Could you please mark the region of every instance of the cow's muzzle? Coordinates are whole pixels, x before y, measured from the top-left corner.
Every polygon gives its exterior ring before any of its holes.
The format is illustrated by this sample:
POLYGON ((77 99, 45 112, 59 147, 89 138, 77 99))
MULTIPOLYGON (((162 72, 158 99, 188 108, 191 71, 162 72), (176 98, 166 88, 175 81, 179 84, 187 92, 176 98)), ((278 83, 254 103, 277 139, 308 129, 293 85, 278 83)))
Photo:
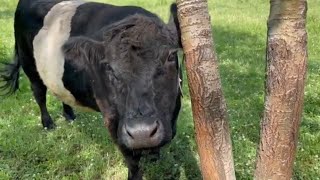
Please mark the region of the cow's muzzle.
POLYGON ((138 119, 132 119, 122 125, 119 135, 121 136, 122 142, 127 148, 134 149, 140 149, 151 148, 159 146, 161 144, 164 137, 164 129, 162 124, 161 121, 157 120, 151 121, 142 121, 138 119))

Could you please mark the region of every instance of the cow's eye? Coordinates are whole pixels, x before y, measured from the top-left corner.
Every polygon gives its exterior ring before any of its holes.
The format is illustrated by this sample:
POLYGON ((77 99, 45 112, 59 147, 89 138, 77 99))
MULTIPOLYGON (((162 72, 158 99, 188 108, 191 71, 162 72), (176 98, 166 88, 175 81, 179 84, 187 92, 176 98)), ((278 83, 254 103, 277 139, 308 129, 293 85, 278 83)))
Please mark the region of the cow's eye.
POLYGON ((107 64, 104 64, 105 71, 113 71, 112 66, 111 68, 110 64, 106 63, 107 64))
POLYGON ((170 49, 167 59, 167 61, 172 62, 176 62, 177 54, 177 53, 179 49, 172 49, 171 51, 170 49))
POLYGON ((170 53, 168 57, 167 61, 171 62, 175 62, 176 54, 177 53, 170 53))
POLYGON ((157 78, 165 74, 165 72, 162 68, 158 68, 156 71, 156 72, 154 76, 156 78, 157 78))

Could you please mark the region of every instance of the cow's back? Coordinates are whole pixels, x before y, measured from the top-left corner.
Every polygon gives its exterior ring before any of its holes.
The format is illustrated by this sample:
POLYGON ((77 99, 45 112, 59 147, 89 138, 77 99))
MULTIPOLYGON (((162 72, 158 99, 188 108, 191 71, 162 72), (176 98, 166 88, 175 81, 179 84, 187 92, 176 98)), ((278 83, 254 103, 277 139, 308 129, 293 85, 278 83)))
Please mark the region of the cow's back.
POLYGON ((15 35, 19 37, 26 37, 30 38, 26 40, 32 41, 36 33, 42 28, 43 24, 43 20, 52 7, 63 0, 48 1, 40 0, 20 0, 18 3, 17 8, 15 14, 14 26, 15 30, 15 35))
POLYGON ((116 6, 107 4, 99 3, 89 2, 80 6, 79 6, 75 15, 73 18, 71 36, 75 36, 80 35, 88 36, 92 38, 100 39, 103 33, 98 32, 101 28, 108 25, 121 20, 131 15, 137 14, 141 14, 152 17, 156 17, 157 16, 139 7, 133 6, 116 6))

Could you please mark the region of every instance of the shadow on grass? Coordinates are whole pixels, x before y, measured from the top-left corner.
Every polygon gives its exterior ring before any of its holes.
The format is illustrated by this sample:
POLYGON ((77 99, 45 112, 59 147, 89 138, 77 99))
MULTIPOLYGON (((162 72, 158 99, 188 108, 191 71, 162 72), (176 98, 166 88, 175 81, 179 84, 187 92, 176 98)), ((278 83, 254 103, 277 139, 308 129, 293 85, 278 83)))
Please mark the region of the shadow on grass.
POLYGON ((258 143, 259 139, 259 132, 260 118, 263 112, 264 94, 265 68, 265 38, 253 33, 242 31, 235 29, 230 29, 227 27, 214 27, 214 35, 216 48, 219 58, 220 72, 224 94, 226 98, 228 107, 228 111, 233 131, 233 137, 238 136, 243 136, 254 143, 258 143))
POLYGON ((309 59, 308 64, 308 72, 306 81, 307 85, 305 89, 306 93, 305 92, 304 103, 304 114, 303 119, 301 123, 301 127, 305 127, 305 130, 309 130, 307 132, 313 135, 317 134, 320 130, 319 118, 320 116, 320 86, 319 81, 320 73, 320 64, 319 60, 315 60, 311 61, 309 59))
POLYGON ((12 19, 14 16, 14 12, 16 11, 12 10, 6 10, 8 9, 4 10, 0 10, 0 19, 12 19))

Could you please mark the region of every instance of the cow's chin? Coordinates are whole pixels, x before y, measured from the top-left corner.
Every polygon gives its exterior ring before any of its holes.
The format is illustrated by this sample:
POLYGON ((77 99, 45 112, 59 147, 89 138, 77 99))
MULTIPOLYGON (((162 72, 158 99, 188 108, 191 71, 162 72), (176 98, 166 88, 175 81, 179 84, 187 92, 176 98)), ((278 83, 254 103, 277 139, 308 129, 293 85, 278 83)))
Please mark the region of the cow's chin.
POLYGON ((170 143, 171 139, 165 140, 165 139, 161 141, 158 145, 152 146, 137 147, 127 146, 126 144, 126 147, 131 149, 134 150, 139 150, 143 151, 150 152, 157 150, 158 150, 164 146, 170 143))
POLYGON ((134 154, 139 154, 150 157, 152 161, 158 159, 160 155, 160 149, 164 146, 170 143, 171 139, 170 140, 162 141, 159 145, 151 147, 135 148, 133 148, 122 143, 123 144, 119 144, 120 147, 126 151, 134 152, 134 154))

